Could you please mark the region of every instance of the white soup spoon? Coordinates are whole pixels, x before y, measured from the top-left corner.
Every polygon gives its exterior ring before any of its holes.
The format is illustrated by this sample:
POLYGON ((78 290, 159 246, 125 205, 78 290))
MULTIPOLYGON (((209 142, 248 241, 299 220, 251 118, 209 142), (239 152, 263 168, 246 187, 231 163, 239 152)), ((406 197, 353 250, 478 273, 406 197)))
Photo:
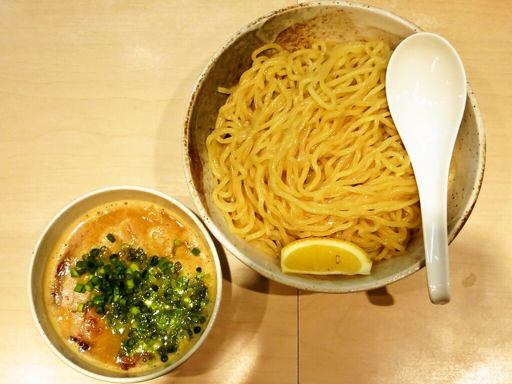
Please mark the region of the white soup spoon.
POLYGON ((464 111, 467 92, 466 77, 462 61, 450 43, 436 34, 423 32, 411 35, 400 43, 393 53, 389 62, 386 77, 386 90, 388 102, 392 117, 411 161, 419 191, 429 294, 431 301, 436 304, 444 304, 450 301, 450 288, 448 254, 447 219, 447 196, 449 168, 454 145, 464 111))

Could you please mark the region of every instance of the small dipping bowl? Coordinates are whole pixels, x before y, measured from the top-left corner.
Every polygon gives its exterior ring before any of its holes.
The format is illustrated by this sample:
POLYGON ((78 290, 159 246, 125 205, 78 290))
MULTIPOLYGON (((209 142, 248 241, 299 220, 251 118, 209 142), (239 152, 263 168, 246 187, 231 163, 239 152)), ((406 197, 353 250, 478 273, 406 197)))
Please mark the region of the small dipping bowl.
POLYGON ((52 350, 67 364, 81 373, 96 379, 120 383, 129 383, 150 380, 165 374, 175 369, 190 357, 201 345, 207 337, 213 325, 219 310, 222 292, 222 276, 219 258, 212 238, 202 223, 191 210, 177 200, 160 192, 146 188, 129 186, 120 186, 97 190, 82 196, 68 204, 52 219, 43 232, 36 245, 29 271, 29 298, 33 317, 39 331, 52 350), (77 219, 95 207, 119 200, 137 200, 157 204, 177 213, 180 220, 185 222, 203 241, 207 247, 213 261, 216 281, 216 292, 213 299, 212 312, 204 327, 204 331, 186 353, 173 363, 143 372, 117 372, 94 365, 84 359, 77 353, 70 350, 52 325, 44 305, 43 289, 44 275, 47 262, 55 245, 64 231, 77 219))

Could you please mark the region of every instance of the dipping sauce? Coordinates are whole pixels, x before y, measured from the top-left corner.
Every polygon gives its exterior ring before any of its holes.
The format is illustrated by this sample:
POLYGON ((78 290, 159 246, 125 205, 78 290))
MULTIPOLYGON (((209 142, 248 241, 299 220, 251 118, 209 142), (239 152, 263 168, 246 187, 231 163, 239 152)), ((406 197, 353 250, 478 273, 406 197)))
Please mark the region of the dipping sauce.
POLYGON ((212 310, 216 283, 214 263, 204 240, 175 212, 156 204, 137 200, 121 200, 97 207, 76 220, 62 235, 50 255, 45 271, 44 285, 45 307, 54 328, 70 348, 94 364, 117 371, 146 371, 176 361, 192 346, 207 324, 212 310))

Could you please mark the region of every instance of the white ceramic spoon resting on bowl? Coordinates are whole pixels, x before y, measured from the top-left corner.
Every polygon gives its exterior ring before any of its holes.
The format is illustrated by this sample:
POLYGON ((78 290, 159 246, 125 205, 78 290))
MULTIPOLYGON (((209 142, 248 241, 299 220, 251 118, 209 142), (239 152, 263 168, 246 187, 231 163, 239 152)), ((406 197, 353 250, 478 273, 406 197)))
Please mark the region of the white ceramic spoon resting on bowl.
POLYGON ((454 48, 444 38, 432 33, 417 33, 403 40, 394 51, 389 62, 386 77, 386 93, 392 117, 410 158, 414 170, 420 198, 429 295, 432 302, 436 304, 448 303, 450 299, 447 226, 447 193, 449 168, 454 145, 464 111, 467 91, 465 71, 461 60, 454 48))

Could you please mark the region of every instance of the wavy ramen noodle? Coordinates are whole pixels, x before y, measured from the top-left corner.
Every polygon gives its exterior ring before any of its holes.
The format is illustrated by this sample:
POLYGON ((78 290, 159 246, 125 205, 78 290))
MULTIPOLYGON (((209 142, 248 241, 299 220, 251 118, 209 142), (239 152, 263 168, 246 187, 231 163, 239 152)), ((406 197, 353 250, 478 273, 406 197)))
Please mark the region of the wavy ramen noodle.
POLYGON ((391 50, 384 42, 376 41, 339 44, 317 42, 306 48, 291 52, 274 43, 266 45, 252 52, 253 66, 243 73, 237 85, 230 90, 220 88, 230 96, 219 111, 215 128, 207 138, 209 162, 214 178, 213 200, 223 215, 231 231, 269 254, 278 255, 284 245, 299 238, 316 237, 333 237, 350 241, 360 246, 375 260, 385 259, 403 253, 411 237, 420 227, 419 197, 410 161, 391 118, 385 94, 385 73, 391 50))

